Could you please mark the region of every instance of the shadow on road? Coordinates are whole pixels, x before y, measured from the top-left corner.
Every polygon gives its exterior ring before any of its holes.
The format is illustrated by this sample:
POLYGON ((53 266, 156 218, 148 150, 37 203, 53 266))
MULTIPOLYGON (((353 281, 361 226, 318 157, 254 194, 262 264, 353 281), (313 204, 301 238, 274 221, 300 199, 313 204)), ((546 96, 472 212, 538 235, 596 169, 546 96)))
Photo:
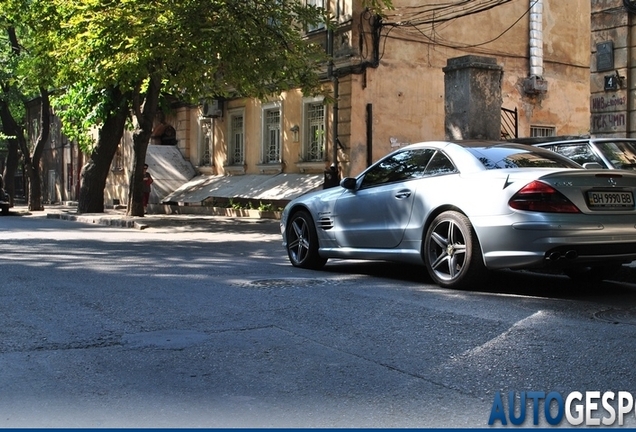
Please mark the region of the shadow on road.
MULTIPOLYGON (((474 292, 509 294, 537 297, 579 299, 589 300, 593 297, 624 296, 630 296, 636 298, 636 270, 626 266, 613 280, 587 284, 578 283, 563 275, 524 271, 515 271, 505 270, 491 272, 488 281, 481 286, 475 287, 470 290, 474 292)), ((423 266, 412 266, 388 262, 337 261, 333 260, 328 263, 324 270, 328 272, 343 274, 359 274, 416 283, 431 284, 433 283, 423 266)))

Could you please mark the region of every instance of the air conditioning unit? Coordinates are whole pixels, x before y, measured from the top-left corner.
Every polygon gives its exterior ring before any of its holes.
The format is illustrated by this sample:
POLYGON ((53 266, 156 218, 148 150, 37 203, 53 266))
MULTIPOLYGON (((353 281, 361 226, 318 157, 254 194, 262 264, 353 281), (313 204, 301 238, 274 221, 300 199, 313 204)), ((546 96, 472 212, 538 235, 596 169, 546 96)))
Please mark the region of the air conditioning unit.
POLYGON ((210 118, 217 118, 222 117, 223 113, 223 101, 219 99, 212 99, 210 100, 206 100, 203 105, 203 117, 210 118))

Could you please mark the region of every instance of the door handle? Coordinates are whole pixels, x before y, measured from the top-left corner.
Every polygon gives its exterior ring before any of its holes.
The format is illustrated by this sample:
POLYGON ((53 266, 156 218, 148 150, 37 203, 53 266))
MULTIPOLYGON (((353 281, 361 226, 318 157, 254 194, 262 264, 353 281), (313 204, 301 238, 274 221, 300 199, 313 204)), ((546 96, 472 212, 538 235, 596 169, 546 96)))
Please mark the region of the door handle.
POLYGON ((407 198, 411 195, 411 191, 407 190, 402 190, 398 192, 397 192, 395 196, 398 199, 402 199, 407 198))

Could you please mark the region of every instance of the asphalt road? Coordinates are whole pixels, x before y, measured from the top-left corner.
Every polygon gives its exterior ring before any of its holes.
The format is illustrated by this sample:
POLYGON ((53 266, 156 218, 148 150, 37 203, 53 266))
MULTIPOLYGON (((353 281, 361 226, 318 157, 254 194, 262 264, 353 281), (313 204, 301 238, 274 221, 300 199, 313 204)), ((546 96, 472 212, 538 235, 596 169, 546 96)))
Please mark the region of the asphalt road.
MULTIPOLYGON (((142 230, 52 219, 40 215, 0 217, 0 232, 3 236, 0 269, 0 427, 486 427, 496 393, 529 391, 556 392, 566 395, 574 391, 626 391, 636 394, 636 377, 633 372, 636 316, 636 285, 611 281, 582 289, 563 277, 528 273, 502 272, 495 274, 488 285, 473 291, 453 291, 433 286, 420 268, 392 264, 332 261, 320 273, 291 267, 281 247, 277 221, 195 217, 182 218, 180 223, 149 226, 142 230)), ((626 421, 633 427, 636 423, 633 409, 626 421)), ((525 425, 533 425, 530 413, 525 425)))

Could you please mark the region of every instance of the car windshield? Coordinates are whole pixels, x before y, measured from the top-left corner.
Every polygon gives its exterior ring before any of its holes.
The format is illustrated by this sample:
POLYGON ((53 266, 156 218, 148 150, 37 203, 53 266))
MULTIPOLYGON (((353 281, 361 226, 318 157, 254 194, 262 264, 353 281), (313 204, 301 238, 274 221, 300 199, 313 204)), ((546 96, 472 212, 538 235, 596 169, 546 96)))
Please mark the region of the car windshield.
POLYGON ((556 153, 546 150, 538 148, 530 148, 510 146, 494 146, 490 147, 467 147, 466 149, 484 165, 488 169, 521 168, 581 168, 581 166, 570 160, 556 153))
POLYGON ((636 143, 628 141, 612 141, 610 142, 597 142, 596 144, 598 148, 609 162, 617 169, 636 169, 636 143))

